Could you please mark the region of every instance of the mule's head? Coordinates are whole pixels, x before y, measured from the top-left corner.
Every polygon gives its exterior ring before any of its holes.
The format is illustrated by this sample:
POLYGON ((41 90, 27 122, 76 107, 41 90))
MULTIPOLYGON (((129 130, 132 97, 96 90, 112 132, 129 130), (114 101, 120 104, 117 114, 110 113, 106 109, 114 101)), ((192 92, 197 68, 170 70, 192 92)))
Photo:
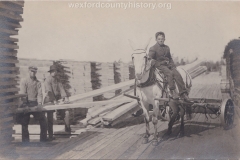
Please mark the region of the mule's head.
POLYGON ((137 53, 133 53, 132 56, 132 60, 135 70, 135 78, 139 80, 142 79, 143 73, 144 75, 144 71, 146 68, 147 62, 148 60, 146 52, 142 50, 138 50, 141 52, 137 53))
POLYGON ((133 50, 132 57, 132 61, 135 68, 135 77, 137 80, 141 80, 145 72, 151 67, 151 63, 149 63, 150 61, 148 59, 147 52, 146 54, 147 47, 150 41, 150 38, 149 41, 145 47, 137 48, 134 47, 133 42, 130 41, 131 46, 133 50))

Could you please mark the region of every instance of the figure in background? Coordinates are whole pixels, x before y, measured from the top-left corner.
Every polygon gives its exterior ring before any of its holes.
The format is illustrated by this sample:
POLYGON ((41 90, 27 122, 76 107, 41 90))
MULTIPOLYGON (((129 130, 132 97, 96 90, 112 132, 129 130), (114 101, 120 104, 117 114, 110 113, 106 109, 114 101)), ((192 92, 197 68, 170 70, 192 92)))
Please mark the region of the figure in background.
MULTIPOLYGON (((28 77, 21 82, 20 89, 20 94, 27 94, 27 99, 26 97, 25 101, 21 107, 33 107, 37 106, 41 107, 42 105, 42 101, 43 97, 42 92, 41 83, 37 80, 36 75, 37 71, 37 67, 31 66, 29 68, 29 77, 28 77)), ((37 121, 38 120, 40 124, 40 130, 41 128, 40 135, 40 141, 43 142, 48 141, 47 136, 47 121, 44 113, 42 112, 31 112, 29 113, 22 113, 19 115, 20 119, 20 122, 22 126, 22 141, 25 142, 29 142, 29 135, 28 126, 30 118, 31 113, 37 121)))
MULTIPOLYGON (((52 65, 51 67, 50 65, 50 70, 48 71, 50 74, 46 79, 44 82, 46 94, 47 92, 49 97, 48 98, 50 102, 54 103, 56 105, 58 104, 60 99, 61 99, 65 102, 63 103, 68 103, 69 101, 68 97, 62 83, 57 79, 57 74, 58 70, 56 65, 52 65)), ((57 110, 57 115, 58 113, 63 121, 64 119, 65 127, 65 131, 67 132, 71 132, 69 118, 66 113, 69 113, 69 111, 61 110, 57 110)), ((54 139, 53 134, 53 112, 55 111, 48 111, 47 113, 48 125, 48 129, 49 139, 52 140, 54 139)))

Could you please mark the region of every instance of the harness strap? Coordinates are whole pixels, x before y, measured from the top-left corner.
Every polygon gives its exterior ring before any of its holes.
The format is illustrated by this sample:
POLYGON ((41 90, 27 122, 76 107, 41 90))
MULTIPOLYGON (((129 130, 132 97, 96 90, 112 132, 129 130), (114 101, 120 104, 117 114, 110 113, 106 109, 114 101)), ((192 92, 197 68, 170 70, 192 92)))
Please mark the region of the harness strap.
POLYGON ((146 82, 138 84, 137 87, 143 88, 144 87, 150 86, 156 83, 156 77, 154 73, 155 69, 152 67, 150 70, 149 76, 146 82))

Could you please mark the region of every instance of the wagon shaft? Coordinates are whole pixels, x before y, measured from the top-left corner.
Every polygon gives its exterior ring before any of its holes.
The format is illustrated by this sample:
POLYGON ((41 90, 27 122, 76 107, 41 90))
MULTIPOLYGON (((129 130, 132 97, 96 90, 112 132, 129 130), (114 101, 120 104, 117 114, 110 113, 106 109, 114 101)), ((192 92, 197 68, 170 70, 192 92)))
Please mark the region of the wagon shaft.
POLYGON ((220 104, 216 103, 196 103, 192 105, 191 108, 191 112, 194 113, 202 113, 211 114, 215 114, 220 111, 220 104))

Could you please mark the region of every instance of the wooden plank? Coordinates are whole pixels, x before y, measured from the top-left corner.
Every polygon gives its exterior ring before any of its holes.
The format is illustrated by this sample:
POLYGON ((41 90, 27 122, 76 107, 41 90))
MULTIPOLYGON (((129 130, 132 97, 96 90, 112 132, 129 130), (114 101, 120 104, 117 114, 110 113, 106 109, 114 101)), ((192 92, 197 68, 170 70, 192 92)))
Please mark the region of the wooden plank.
POLYGON ((212 130, 214 124, 210 121, 212 121, 211 119, 207 120, 206 119, 204 115, 201 115, 199 122, 200 125, 199 126, 197 129, 197 134, 193 141, 193 146, 195 143, 196 147, 195 145, 194 149, 199 149, 195 151, 192 153, 188 153, 192 155, 191 157, 198 157, 198 158, 202 157, 206 157, 206 155, 202 155, 202 154, 206 154, 206 150, 207 148, 209 149, 208 145, 210 144, 208 142, 210 141, 209 136, 209 130, 212 130))
POLYGON ((96 128, 89 131, 85 132, 81 134, 76 138, 71 139, 63 144, 65 145, 59 144, 56 145, 50 149, 47 149, 38 153, 37 155, 32 155, 31 159, 32 158, 48 159, 52 159, 58 156, 59 156, 60 153, 66 152, 71 150, 78 145, 90 140, 94 137, 96 136, 101 132, 102 128, 96 128))
MULTIPOLYGON (((18 32, 16 30, 12 30, 0 28, 0 33, 12 35, 18 35, 18 32)), ((1 14, 1 13, 0 12, 0 14, 1 14)))
MULTIPOLYGON (((131 155, 133 157, 137 157, 133 155, 139 154, 136 152, 140 152, 139 153, 142 151, 141 147, 143 147, 149 144, 142 144, 142 138, 144 135, 146 131, 146 125, 145 123, 140 125, 143 127, 137 132, 134 135, 139 138, 139 139, 128 148, 127 149, 126 151, 119 156, 118 157, 117 159, 131 159, 131 155)), ((150 121, 149 125, 150 129, 150 133, 154 132, 153 131, 153 126, 150 121)), ((149 143, 151 142, 152 138, 152 133, 149 138, 149 143)), ((160 123, 161 124, 157 126, 163 125, 165 124, 160 123)), ((159 132, 159 128, 158 126, 158 130, 159 132)))
MULTIPOLYGON (((204 156, 202 155, 199 156, 204 157, 215 157, 218 159, 222 158, 226 157, 225 158, 229 157, 229 150, 227 150, 231 148, 226 147, 228 146, 228 142, 230 139, 225 136, 224 137, 224 132, 225 132, 222 127, 215 127, 217 126, 213 125, 214 121, 217 121, 217 119, 215 120, 211 120, 213 119, 209 120, 212 121, 211 125, 211 129, 208 129, 207 135, 203 135, 207 138, 204 139, 205 143, 210 141, 212 143, 208 143, 210 144, 203 146, 205 147, 202 152, 203 152, 204 156), (208 150, 211 149, 211 153, 210 154, 208 150), (214 147, 216 146, 222 146, 220 147, 214 147), (215 129, 212 129, 213 128, 215 129)), ((219 124, 220 120, 218 120, 218 124, 219 124)))
MULTIPOLYGON (((103 113, 105 113, 109 111, 113 110, 117 108, 121 105, 123 104, 121 103, 112 103, 114 104, 109 104, 105 106, 100 107, 97 109, 93 109, 93 111, 90 109, 88 110, 87 117, 80 122, 84 124, 86 123, 92 119, 98 116, 103 113)), ((122 95, 119 96, 112 99, 115 100, 117 100, 115 99, 122 100, 126 98, 126 97, 122 95)), ((95 123, 100 122, 100 118, 98 118, 93 122, 95 123)), ((128 91, 131 92, 133 91, 128 91)), ((88 123, 91 124, 93 123, 88 123)))
POLYGON ((119 117, 123 114, 129 111, 134 108, 138 105, 137 101, 134 101, 130 103, 125 105, 118 108, 112 112, 108 114, 103 117, 103 120, 109 121, 113 121, 119 117))
POLYGON ((7 103, 2 103, 0 108, 10 107, 13 106, 18 105, 18 100, 15 100, 15 101, 7 103))
POLYGON ((96 143, 97 144, 92 145, 92 147, 88 148, 81 153, 80 154, 79 156, 78 154, 75 156, 71 158, 77 158, 88 159, 93 156, 96 155, 98 155, 98 152, 102 152, 100 151, 102 150, 113 143, 114 143, 115 140, 121 138, 125 133, 129 132, 129 130, 133 127, 126 127, 118 129, 115 133, 110 135, 96 143))
POLYGON ((13 42, 18 42, 18 39, 17 38, 7 37, 0 36, 0 41, 9 41, 15 43, 13 42))
POLYGON ((19 22, 13 22, 15 23, 7 21, 2 21, 0 20, 1 23, 4 23, 5 26, 8 26, 12 28, 21 28, 22 27, 19 22))
MULTIPOLYGON (((77 146, 67 153, 62 153, 64 154, 60 155, 57 157, 55 158, 64 159, 82 159, 84 155, 87 155, 96 150, 99 146, 100 148, 99 144, 103 144, 101 143, 106 142, 106 139, 109 139, 113 137, 117 138, 117 134, 118 135, 125 130, 127 129, 125 128, 121 128, 123 129, 102 129, 105 131, 103 132, 97 136, 96 136, 89 141, 88 141, 83 144, 81 144, 77 146), (97 145, 98 147, 96 147, 97 145)), ((85 157, 84 159, 86 159, 85 157)))
POLYGON ((15 125, 13 123, 11 124, 9 124, 5 126, 0 126, 0 131, 8 130, 13 129, 11 128, 15 125))
POLYGON ((0 123, 2 126, 2 124, 11 122, 12 120, 13 122, 13 117, 9 116, 11 117, 8 117, 3 119, 2 118, 0 123))
MULTIPOLYGON (((203 131, 206 130, 206 126, 210 123, 207 123, 206 122, 205 117, 203 114, 197 114, 193 121, 191 121, 190 125, 191 125, 190 129, 186 130, 185 128, 186 133, 187 131, 188 136, 183 137, 181 142, 179 144, 177 148, 178 148, 176 152, 175 153, 173 152, 174 155, 170 158, 189 158, 193 158, 192 155, 197 152, 200 152, 201 149, 198 145, 193 145, 196 143, 195 139, 202 140, 203 136, 201 136, 203 131), (198 147, 200 150, 196 150, 198 147), (207 124, 205 126, 204 122, 205 123, 207 124), (192 138, 189 138, 190 137, 192 138)), ((199 142, 200 145, 203 142, 199 142)))
MULTIPOLYGON (((151 141, 152 141, 154 137, 153 138, 153 134, 151 134, 149 138, 149 143, 145 144, 142 144, 142 139, 141 139, 131 146, 132 147, 128 149, 133 151, 130 152, 126 151, 129 153, 123 153, 125 154, 120 156, 122 157, 126 157, 128 159, 138 159, 144 152, 145 151, 151 146, 152 146, 151 141)), ((168 124, 169 123, 165 122, 159 121, 158 124, 158 132, 160 136, 159 137, 160 140, 161 138, 166 131, 168 124)), ((151 132, 155 131, 154 130, 152 123, 150 123, 151 132)), ((145 134, 146 131, 145 130, 142 132, 140 133, 143 133, 141 137, 145 134)), ((145 129, 145 126, 142 128, 145 129)))
POLYGON ((72 102, 83 99, 96 96, 100 95, 106 92, 119 89, 125 87, 129 86, 134 85, 134 80, 129 80, 131 81, 128 81, 116 84, 110 86, 95 90, 82 94, 69 97, 70 102, 72 102))
POLYGON ((17 5, 21 7, 24 7, 24 1, 9 1, 7 2, 12 3, 17 5))
POLYGON ((16 113, 20 113, 25 111, 23 110, 28 110, 28 112, 32 112, 47 111, 60 109, 64 109, 79 108, 90 108, 95 105, 104 105, 112 103, 123 103, 132 102, 132 100, 130 99, 126 99, 124 100, 113 100, 103 101, 87 102, 78 103, 70 104, 53 105, 44 105, 41 107, 30 107, 18 108, 16 112, 16 113))
MULTIPOLYGON (((152 134, 149 138, 149 143, 147 144, 141 144, 142 139, 142 135, 140 134, 139 136, 139 133, 144 133, 146 128, 145 129, 145 124, 143 124, 139 125, 140 129, 133 134, 131 135, 124 135, 129 137, 128 138, 128 139, 117 148, 108 153, 109 154, 103 157, 104 158, 109 159, 107 158, 114 159, 125 159, 130 158, 126 155, 130 155, 126 153, 128 153, 132 150, 133 151, 134 146, 140 142, 140 145, 145 147, 146 146, 151 146, 151 140, 152 134)), ((159 122, 157 127, 159 132, 159 128, 161 128, 164 123, 165 122, 159 122)), ((151 128, 152 128, 150 132, 153 132, 153 126, 151 125, 152 123, 150 122, 150 126, 152 126, 151 128)), ((139 147, 137 150, 140 149, 139 147)))
POLYGON ((108 146, 105 148, 103 149, 106 151, 102 153, 106 154, 102 157, 98 156, 102 159, 115 159, 120 156, 123 151, 121 151, 121 149, 125 150, 128 146, 133 144, 135 142, 141 137, 134 134, 136 133, 140 130, 142 130, 142 126, 140 125, 136 125, 138 126, 133 126, 135 127, 134 129, 130 131, 125 133, 121 138, 122 139, 117 139, 113 144, 108 146), (119 152, 120 151, 122 152, 119 152))
POLYGON ((21 7, 22 8, 18 7, 10 7, 9 5, 2 3, 0 4, 0 8, 11 11, 16 12, 20 14, 24 13, 23 12, 23 8, 21 7))
POLYGON ((187 72, 192 72, 190 71, 196 68, 201 65, 201 63, 204 61, 199 59, 193 62, 193 63, 182 66, 178 66, 182 68, 184 68, 182 69, 189 71, 187 72))
POLYGON ((149 146, 153 148, 151 149, 150 147, 151 152, 150 152, 146 150, 139 158, 147 157, 150 159, 156 159, 157 157, 162 159, 171 158, 169 159, 176 157, 176 155, 182 147, 184 140, 189 139, 188 136, 190 136, 194 130, 194 128, 192 128, 192 125, 193 121, 197 121, 198 117, 199 116, 195 116, 191 121, 185 122, 185 136, 181 138, 177 138, 176 136, 178 135, 180 127, 180 123, 177 128, 176 125, 173 129, 173 132, 169 138, 162 141, 158 146, 155 147, 149 146), (170 148, 172 149, 169 149, 170 148))
POLYGON ((15 74, 2 74, 1 73, 0 78, 16 78, 17 75, 15 74))
POLYGON ((15 63, 13 64, 20 62, 18 60, 14 60, 6 59, 0 59, 0 63, 15 63))
POLYGON ((15 49, 19 49, 19 46, 16 44, 2 44, 1 42, 0 47, 2 48, 15 49))
POLYGON ((0 85, 4 86, 11 85, 18 85, 17 81, 13 81, 1 82, 0 80, 0 85))
POLYGON ((1 97, 0 98, 0 102, 2 102, 9 99, 13 99, 23 97, 27 95, 23 94, 15 94, 17 95, 12 95, 1 97))
POLYGON ((8 14, 3 12, 0 12, 0 16, 8 18, 12 20, 19 21, 17 22, 22 22, 23 20, 23 18, 21 16, 17 15, 8 14))
MULTIPOLYGON (((134 107, 122 114, 118 117, 112 121, 110 122, 111 126, 114 126, 120 123, 126 119, 132 117, 132 114, 136 112, 140 109, 138 105, 137 105, 134 107)), ((111 114, 110 112, 109 114, 111 114)))
POLYGON ((0 93, 3 93, 14 92, 14 93, 20 91, 20 89, 15 87, 13 88, 2 89, 1 88, 0 93))
MULTIPOLYGON (((19 69, 19 67, 2 67, 1 66, 0 71, 18 71, 19 69)), ((0 83, 1 83, 1 82, 0 81, 0 83)))
POLYGON ((118 146, 119 142, 120 143, 128 137, 124 136, 126 134, 130 134, 134 133, 134 130, 138 127, 136 126, 130 126, 132 127, 127 127, 127 131, 126 129, 125 132, 121 132, 121 134, 119 134, 116 138, 114 137, 109 140, 105 143, 100 146, 99 147, 99 148, 95 150, 88 155, 86 159, 101 159, 105 154, 109 152, 109 150, 114 148, 118 146))
POLYGON ((11 56, 16 56, 17 55, 17 51, 15 50, 9 52, 1 51, 0 50, 0 55, 11 56))

